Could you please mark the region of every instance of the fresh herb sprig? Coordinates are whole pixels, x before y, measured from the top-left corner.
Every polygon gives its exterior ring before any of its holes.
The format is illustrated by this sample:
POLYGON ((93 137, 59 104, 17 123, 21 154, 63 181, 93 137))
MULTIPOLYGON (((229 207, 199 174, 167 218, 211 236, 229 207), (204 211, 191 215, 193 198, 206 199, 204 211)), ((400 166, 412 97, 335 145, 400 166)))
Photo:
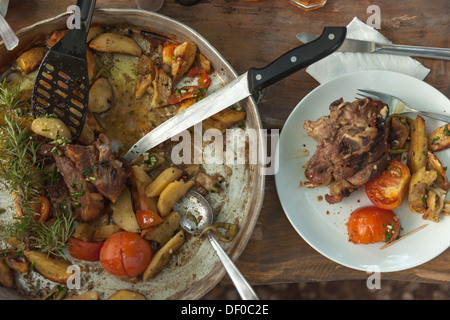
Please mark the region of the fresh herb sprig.
POLYGON ((27 210, 33 206, 28 206, 32 201, 39 194, 42 189, 44 173, 43 172, 44 164, 43 160, 38 157, 37 152, 39 146, 37 142, 31 139, 31 133, 29 129, 22 127, 18 121, 11 117, 5 116, 4 120, 6 125, 0 130, 0 161, 2 168, 1 177, 9 182, 12 190, 16 197, 21 199, 23 206, 23 210, 27 210))
POLYGON ((22 114, 24 103, 20 86, 10 87, 6 85, 6 78, 0 84, 0 106, 5 106, 15 113, 19 116, 22 114))
POLYGON ((65 210, 54 210, 52 221, 45 223, 38 220, 34 219, 33 215, 23 215, 15 218, 14 222, 6 226, 5 233, 9 237, 14 236, 25 243, 29 247, 45 252, 49 254, 61 257, 66 259, 66 243, 76 228, 74 216, 65 210))
POLYGON ((17 200, 21 210, 21 214, 15 217, 14 221, 4 229, 8 237, 15 236, 25 243, 29 247, 35 248, 48 253, 64 257, 65 244, 75 229, 74 217, 63 203, 53 211, 53 218, 51 222, 44 223, 36 220, 34 216, 35 211, 34 207, 37 196, 42 194, 44 187, 44 162, 37 154, 39 144, 32 139, 30 130, 26 127, 22 127, 16 118, 5 116, 5 125, 0 131, 0 163, 3 170, 0 174, 0 177, 9 182, 10 189, 17 200))

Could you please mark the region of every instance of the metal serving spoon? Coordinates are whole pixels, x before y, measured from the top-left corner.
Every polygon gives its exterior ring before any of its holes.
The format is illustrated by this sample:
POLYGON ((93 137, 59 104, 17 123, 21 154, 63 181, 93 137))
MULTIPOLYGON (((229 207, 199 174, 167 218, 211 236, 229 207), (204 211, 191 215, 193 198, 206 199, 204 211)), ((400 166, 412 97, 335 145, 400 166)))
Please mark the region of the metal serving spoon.
MULTIPOLYGON (((180 225, 188 232, 197 235, 201 233, 203 229, 212 224, 214 217, 214 212, 206 199, 196 191, 191 190, 186 193, 184 197, 180 199, 174 208, 174 210, 180 213, 181 218, 180 225)), ((243 300, 260 300, 252 288, 220 245, 216 239, 213 233, 207 230, 206 235, 219 257, 235 286, 240 295, 243 300)))

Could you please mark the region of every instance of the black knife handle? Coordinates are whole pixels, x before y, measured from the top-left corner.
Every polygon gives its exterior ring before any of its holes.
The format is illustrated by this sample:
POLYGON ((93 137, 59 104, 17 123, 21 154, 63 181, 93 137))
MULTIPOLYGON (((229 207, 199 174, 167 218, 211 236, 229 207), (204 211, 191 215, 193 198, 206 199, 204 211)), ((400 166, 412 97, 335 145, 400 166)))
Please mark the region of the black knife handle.
POLYGON ((342 44, 346 36, 346 27, 325 27, 323 32, 320 37, 313 41, 297 47, 286 53, 274 61, 264 68, 251 68, 248 72, 248 79, 250 92, 253 93, 277 82, 305 67, 322 59, 337 50, 342 44))
POLYGON ((80 8, 81 18, 81 25, 85 28, 86 32, 86 36, 89 31, 93 15, 94 9, 96 4, 96 0, 78 0, 76 5, 80 8))

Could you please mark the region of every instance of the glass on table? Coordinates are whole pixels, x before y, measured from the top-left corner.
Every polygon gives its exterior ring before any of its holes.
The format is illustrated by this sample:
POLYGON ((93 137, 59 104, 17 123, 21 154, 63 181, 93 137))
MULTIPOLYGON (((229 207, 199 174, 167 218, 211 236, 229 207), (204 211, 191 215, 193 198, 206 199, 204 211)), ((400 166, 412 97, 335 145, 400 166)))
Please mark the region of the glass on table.
POLYGON ((291 0, 291 3, 302 9, 306 11, 308 11, 320 8, 324 6, 326 4, 327 0, 291 0))
POLYGON ((135 3, 138 9, 142 9, 144 10, 156 12, 156 11, 160 10, 164 3, 164 0, 135 0, 135 3))

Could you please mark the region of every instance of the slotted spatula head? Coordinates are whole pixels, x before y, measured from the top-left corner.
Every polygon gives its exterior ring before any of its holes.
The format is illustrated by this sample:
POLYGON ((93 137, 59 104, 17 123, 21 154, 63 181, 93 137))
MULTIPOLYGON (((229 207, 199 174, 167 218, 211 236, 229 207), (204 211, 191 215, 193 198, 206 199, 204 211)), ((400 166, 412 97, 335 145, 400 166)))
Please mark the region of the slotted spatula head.
POLYGON ((44 116, 55 115, 67 125, 72 134, 72 139, 78 138, 83 128, 88 106, 89 96, 89 81, 86 57, 86 39, 92 15, 95 5, 95 1, 86 0, 88 1, 78 1, 77 5, 81 10, 81 28, 77 29, 70 29, 65 36, 48 51, 39 68, 33 89, 31 102, 32 108, 32 113, 35 118, 44 116))

